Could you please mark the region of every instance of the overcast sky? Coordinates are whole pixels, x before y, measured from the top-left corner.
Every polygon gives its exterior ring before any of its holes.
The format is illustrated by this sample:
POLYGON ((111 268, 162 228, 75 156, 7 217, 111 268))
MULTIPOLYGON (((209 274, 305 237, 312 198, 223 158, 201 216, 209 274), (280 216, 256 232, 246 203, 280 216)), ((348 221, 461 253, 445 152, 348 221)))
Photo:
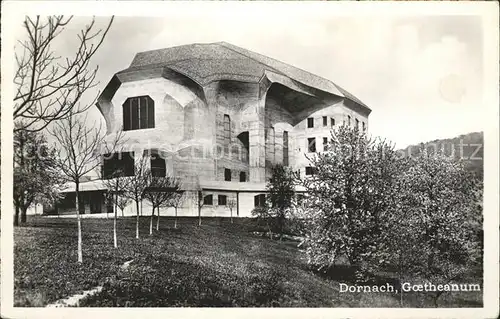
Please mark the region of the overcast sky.
MULTIPOLYGON (((193 17, 180 14, 172 14, 164 18, 145 18, 117 17, 106 39, 94 61, 98 66, 101 91, 115 73, 128 67, 137 52, 186 44, 225 41, 277 59, 321 76, 335 82, 355 95, 373 110, 369 118, 369 130, 372 135, 384 137, 396 143, 398 147, 439 138, 453 137, 464 133, 483 130, 481 119, 481 95, 483 70, 482 51, 483 42, 480 18, 472 16, 421 16, 398 18, 391 16, 335 17, 307 15, 299 16, 289 16, 285 12, 270 19, 257 19, 253 14, 239 15, 225 13, 193 17)), ((63 55, 72 47, 77 32, 90 18, 76 18, 63 34, 65 38, 54 47, 63 55)), ((104 122, 97 109, 93 108, 91 117, 104 122)), ((99 18, 98 23, 104 24, 105 18, 99 18)))

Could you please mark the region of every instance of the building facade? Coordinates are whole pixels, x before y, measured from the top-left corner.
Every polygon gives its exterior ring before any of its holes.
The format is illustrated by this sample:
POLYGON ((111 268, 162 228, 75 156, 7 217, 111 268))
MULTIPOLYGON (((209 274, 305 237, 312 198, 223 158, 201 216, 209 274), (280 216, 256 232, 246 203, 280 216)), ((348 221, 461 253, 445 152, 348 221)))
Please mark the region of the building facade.
MULTIPOLYGON (((118 132, 122 132, 126 142, 120 153, 104 163, 103 174, 119 167, 133 175, 134 162, 146 153, 152 170, 180 178, 187 191, 201 190, 204 197, 203 216, 230 216, 226 203, 232 198, 238 203, 232 213, 236 216, 249 216, 254 207, 262 204, 265 193, 265 184, 270 175, 272 165, 280 163, 290 167, 304 175, 313 173, 305 154, 323 151, 331 130, 340 125, 358 126, 360 130, 368 130, 368 116, 372 110, 348 92, 332 82, 315 75, 276 60, 227 43, 194 44, 138 53, 128 68, 115 74, 103 91, 96 104, 106 122, 108 142, 112 141, 118 132)), ((181 215, 197 216, 198 212, 195 200, 187 200, 181 215)))

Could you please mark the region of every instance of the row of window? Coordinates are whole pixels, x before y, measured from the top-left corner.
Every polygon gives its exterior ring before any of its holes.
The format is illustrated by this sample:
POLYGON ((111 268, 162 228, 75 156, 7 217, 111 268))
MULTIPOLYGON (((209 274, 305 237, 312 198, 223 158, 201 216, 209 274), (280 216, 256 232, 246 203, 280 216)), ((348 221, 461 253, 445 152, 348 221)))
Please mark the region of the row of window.
MULTIPOLYGON (((121 152, 123 153, 105 154, 104 158, 104 162, 102 168, 102 174, 103 178, 109 178, 113 177, 115 173, 120 172, 121 176, 135 176, 134 152, 121 152)), ((160 153, 156 150, 150 150, 150 159, 151 175, 155 177, 166 177, 166 164, 165 159, 160 156, 160 153)))
MULTIPOLYGON (((254 195, 254 207, 265 207, 265 204, 266 198, 265 194, 254 195)), ((214 196, 211 194, 203 196, 203 205, 206 206, 213 206, 213 200, 214 196)), ((227 205, 227 195, 217 195, 218 205, 219 206, 223 206, 227 205)))
MULTIPOLYGON (((224 180, 227 181, 231 181, 232 179, 232 174, 231 169, 224 168, 224 180)), ((247 177, 246 172, 242 171, 239 174, 239 181, 241 182, 245 182, 247 181, 247 177)))
MULTIPOLYGON (((307 117, 307 128, 314 128, 314 119, 313 117, 309 117, 308 119, 307 117)), ((328 117, 323 115, 322 120, 323 127, 328 127, 328 117)), ((330 127, 334 127, 336 123, 334 118, 330 118, 330 127)), ((357 119, 355 119, 355 125, 356 129, 359 129, 359 125, 360 121, 357 119)), ((351 117, 352 116, 348 115, 348 121, 347 125, 351 127, 351 117)), ((365 122, 362 122, 362 130, 364 131, 366 130, 366 126, 365 122)), ((344 125, 346 124, 344 120, 344 125)))
MULTIPOLYGON (((307 148, 309 153, 313 153, 317 151, 316 144, 316 138, 314 137, 310 138, 307 138, 307 148)), ((323 151, 327 151, 328 149, 328 144, 329 142, 327 137, 323 137, 322 139, 323 143, 323 151)))

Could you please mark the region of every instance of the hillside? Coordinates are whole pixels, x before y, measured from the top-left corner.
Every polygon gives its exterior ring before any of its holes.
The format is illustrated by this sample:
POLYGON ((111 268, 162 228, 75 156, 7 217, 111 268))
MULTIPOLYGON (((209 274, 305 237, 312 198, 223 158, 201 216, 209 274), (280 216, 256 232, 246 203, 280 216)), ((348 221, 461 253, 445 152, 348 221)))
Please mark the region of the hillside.
POLYGON ((468 168, 479 177, 482 178, 483 174, 484 152, 483 132, 471 132, 473 133, 464 134, 457 137, 445 139, 438 139, 420 144, 421 145, 411 145, 402 150, 406 156, 418 156, 420 153, 422 144, 431 152, 438 150, 444 150, 444 154, 451 157, 452 156, 458 160, 461 159, 466 162, 468 168))

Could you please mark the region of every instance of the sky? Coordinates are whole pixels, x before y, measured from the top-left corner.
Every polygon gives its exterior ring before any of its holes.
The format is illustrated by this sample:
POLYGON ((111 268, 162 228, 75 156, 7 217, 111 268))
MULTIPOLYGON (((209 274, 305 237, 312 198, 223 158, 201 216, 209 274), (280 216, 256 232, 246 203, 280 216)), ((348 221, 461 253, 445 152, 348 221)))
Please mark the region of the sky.
MULTIPOLYGON (((483 45, 481 18, 477 16, 422 16, 365 16, 289 15, 284 11, 279 15, 257 17, 253 14, 232 14, 221 12, 211 15, 167 14, 163 17, 116 17, 108 35, 92 62, 99 67, 97 89, 102 90, 115 73, 128 67, 137 52, 193 43, 204 43, 224 41, 274 58, 323 77, 336 83, 352 93, 372 109, 369 119, 369 133, 393 142, 399 148, 412 144, 483 130, 481 106, 484 67, 482 49, 483 45)), ((72 52, 76 43, 76 33, 91 20, 87 17, 75 17, 52 48, 63 56, 72 52)), ((90 119, 105 124, 97 108, 90 109, 90 119)), ((103 26, 110 18, 98 17, 97 26, 103 26)), ((19 39, 23 35, 20 28, 19 39)))

